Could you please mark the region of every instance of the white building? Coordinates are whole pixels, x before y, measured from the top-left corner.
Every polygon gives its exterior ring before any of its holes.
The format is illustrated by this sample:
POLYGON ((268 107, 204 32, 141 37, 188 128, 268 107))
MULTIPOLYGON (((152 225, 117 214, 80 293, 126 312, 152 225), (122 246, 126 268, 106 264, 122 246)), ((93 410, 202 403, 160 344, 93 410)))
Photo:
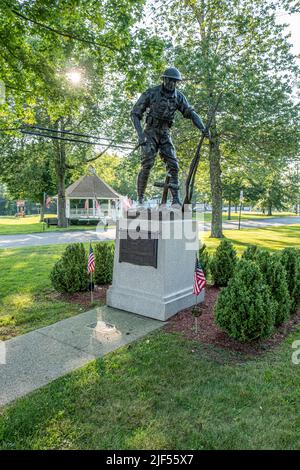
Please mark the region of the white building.
POLYGON ((106 183, 98 177, 94 169, 90 168, 87 173, 69 186, 66 190, 66 217, 70 220, 94 220, 109 219, 115 221, 117 216, 117 212, 120 206, 123 197, 115 191, 106 183))

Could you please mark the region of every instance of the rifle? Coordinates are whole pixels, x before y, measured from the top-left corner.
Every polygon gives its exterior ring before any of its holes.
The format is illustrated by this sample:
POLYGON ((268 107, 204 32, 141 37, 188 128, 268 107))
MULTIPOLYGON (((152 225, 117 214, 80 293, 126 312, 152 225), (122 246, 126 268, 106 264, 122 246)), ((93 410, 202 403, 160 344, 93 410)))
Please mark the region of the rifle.
MULTIPOLYGON (((200 154, 203 142, 206 136, 203 133, 198 144, 195 155, 190 165, 189 172, 185 183, 186 191, 185 198, 182 207, 183 212, 186 204, 191 204, 194 186, 194 182, 200 159, 200 154)), ((223 92, 221 92, 218 97, 216 104, 210 115, 206 125, 206 130, 209 130, 221 99, 223 92)))

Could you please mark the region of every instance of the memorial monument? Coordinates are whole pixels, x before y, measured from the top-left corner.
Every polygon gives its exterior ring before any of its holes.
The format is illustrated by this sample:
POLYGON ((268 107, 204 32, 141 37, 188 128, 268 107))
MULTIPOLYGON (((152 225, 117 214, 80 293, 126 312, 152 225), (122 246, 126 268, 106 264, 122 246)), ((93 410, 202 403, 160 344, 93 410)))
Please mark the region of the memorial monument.
MULTIPOLYGON (((197 221, 192 219, 192 213, 189 207, 182 210, 179 196, 178 165, 175 149, 171 139, 170 130, 173 123, 175 113, 178 109, 185 118, 192 120, 193 124, 202 132, 202 138, 210 137, 209 130, 203 123, 200 117, 190 105, 184 95, 176 88, 181 79, 180 71, 173 67, 169 67, 162 76, 162 84, 149 89, 142 94, 134 106, 131 115, 134 126, 137 132, 141 151, 141 169, 137 177, 138 209, 128 211, 125 217, 118 220, 112 287, 108 290, 107 301, 109 306, 165 321, 177 312, 194 304, 193 283, 195 260, 198 249, 198 230, 197 221), (150 172, 158 152, 165 163, 167 172, 165 183, 155 183, 163 188, 162 203, 159 208, 150 210, 145 207, 144 197, 150 172), (169 191, 172 195, 171 207, 167 208, 166 204, 169 191), (144 130, 141 122, 146 112, 144 130)), ((198 301, 204 300, 204 289, 198 301)))

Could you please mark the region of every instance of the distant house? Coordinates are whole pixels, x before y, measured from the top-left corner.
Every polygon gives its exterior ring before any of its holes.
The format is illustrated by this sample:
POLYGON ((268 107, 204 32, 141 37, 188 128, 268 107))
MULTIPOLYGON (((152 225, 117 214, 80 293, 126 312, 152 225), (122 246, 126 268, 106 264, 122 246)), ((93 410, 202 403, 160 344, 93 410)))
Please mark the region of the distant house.
POLYGON ((109 219, 116 220, 117 212, 120 206, 123 197, 115 191, 96 174, 94 168, 90 167, 87 173, 69 186, 66 190, 66 217, 70 220, 94 220, 109 219))

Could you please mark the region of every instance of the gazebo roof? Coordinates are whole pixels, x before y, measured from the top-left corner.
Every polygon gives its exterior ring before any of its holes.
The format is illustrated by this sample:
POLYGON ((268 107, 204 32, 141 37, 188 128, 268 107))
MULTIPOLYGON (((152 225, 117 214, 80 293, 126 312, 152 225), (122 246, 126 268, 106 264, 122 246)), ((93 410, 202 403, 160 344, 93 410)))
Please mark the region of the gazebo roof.
POLYGON ((70 185, 66 190, 66 197, 79 198, 109 198, 116 199, 122 196, 115 191, 106 183, 98 177, 96 173, 92 172, 89 172, 70 185))

